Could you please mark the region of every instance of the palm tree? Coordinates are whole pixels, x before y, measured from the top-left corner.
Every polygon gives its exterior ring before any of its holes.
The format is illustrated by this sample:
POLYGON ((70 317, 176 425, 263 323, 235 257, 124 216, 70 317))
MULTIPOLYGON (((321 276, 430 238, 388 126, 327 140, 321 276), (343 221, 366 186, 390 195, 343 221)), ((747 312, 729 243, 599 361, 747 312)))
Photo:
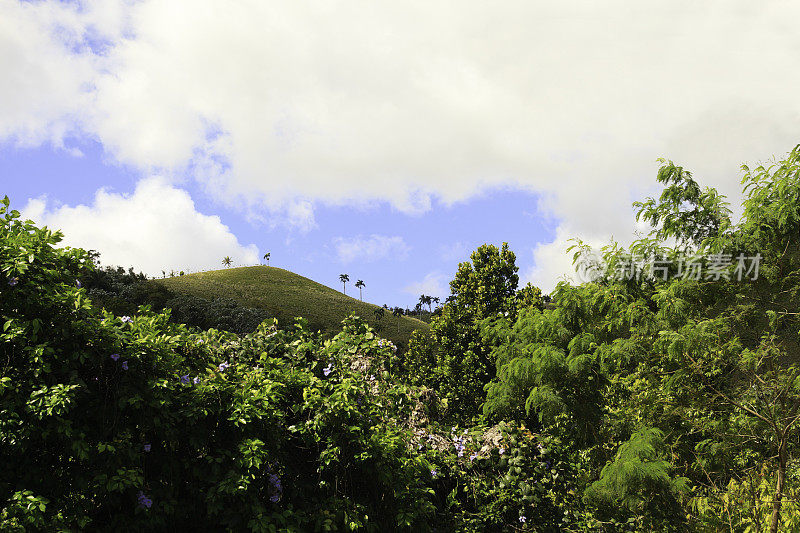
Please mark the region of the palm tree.
POLYGON ((364 281, 359 279, 355 284, 356 287, 360 289, 359 290, 360 300, 363 301, 362 292, 363 287, 365 287, 365 285, 364 281))
POLYGON ((340 280, 343 284, 343 293, 346 294, 346 284, 349 280, 349 275, 347 274, 340 274, 339 278, 340 280))
POLYGON ((431 312, 430 309, 431 304, 432 300, 432 298, 433 297, 422 294, 419 299, 419 303, 418 306, 420 309, 422 305, 428 305, 429 307, 429 312, 431 312))
POLYGON ((438 297, 433 297, 432 300, 437 306, 438 308, 438 304, 440 303, 440 298, 438 297))
POLYGON ((374 312, 375 316, 378 321, 382 320, 383 317, 385 312, 383 308, 378 308, 374 310, 374 312))
POLYGON ((394 307, 396 308, 392 309, 392 313, 396 318, 397 316, 397 331, 399 335, 400 323, 400 317, 403 313, 403 309, 399 307, 394 307))
POLYGON ((264 254, 263 259, 266 261, 267 265, 268 266, 269 266, 269 262, 270 256, 271 254, 268 252, 264 254))
POLYGON ((233 261, 232 260, 229 256, 227 256, 222 260, 222 264, 226 266, 226 267, 230 267, 233 261))

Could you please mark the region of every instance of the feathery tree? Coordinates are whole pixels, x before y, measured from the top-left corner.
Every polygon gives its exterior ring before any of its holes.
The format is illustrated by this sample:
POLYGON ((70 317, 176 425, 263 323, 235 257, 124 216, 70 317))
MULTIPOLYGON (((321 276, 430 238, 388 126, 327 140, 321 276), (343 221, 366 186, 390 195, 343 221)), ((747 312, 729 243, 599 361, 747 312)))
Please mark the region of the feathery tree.
POLYGON ((229 255, 227 256, 222 260, 222 264, 227 267, 231 267, 230 266, 233 262, 229 255))
POLYGON ((268 252, 263 255, 263 257, 268 267, 271 254, 271 253, 268 252))
POLYGON ((346 284, 349 280, 350 279, 348 274, 340 274, 339 279, 341 280, 339 281, 343 283, 343 293, 346 294, 346 284))
MULTIPOLYGON (((484 415, 525 420, 593 451, 595 461, 606 462, 597 481, 585 491, 585 501, 603 516, 634 520, 645 530, 684 527, 688 520, 700 530, 759 531, 765 523, 771 532, 800 529, 799 483, 790 470, 800 454, 800 201, 800 144, 784 160, 767 167, 742 167, 745 198, 742 218, 734 225, 724 198, 711 188, 703 188, 682 168, 662 159, 657 179, 665 186, 660 197, 636 203, 637 217, 651 223, 652 231, 625 250, 615 242, 602 248, 595 280, 576 286, 561 282, 551 296, 554 306, 524 305, 517 315, 482 321, 482 337, 497 365, 497 376, 488 384, 484 415), (617 448, 616 456, 606 458, 604 450, 617 448)), ((573 248, 576 266, 592 261, 590 248, 579 241, 573 248)), ((539 300, 533 292, 521 298, 539 300)))

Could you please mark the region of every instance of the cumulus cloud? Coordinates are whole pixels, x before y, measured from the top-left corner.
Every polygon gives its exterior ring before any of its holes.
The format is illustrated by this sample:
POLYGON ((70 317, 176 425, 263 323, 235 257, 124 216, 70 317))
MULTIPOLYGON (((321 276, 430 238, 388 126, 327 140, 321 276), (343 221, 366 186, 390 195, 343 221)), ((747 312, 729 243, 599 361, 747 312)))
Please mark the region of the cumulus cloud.
POLYGON ((191 271, 220 268, 222 257, 230 256, 235 264, 246 265, 258 263, 260 253, 254 244, 243 246, 219 217, 205 215, 196 211, 194 203, 188 193, 166 183, 159 177, 141 180, 132 194, 124 195, 102 190, 97 191, 92 205, 62 206, 49 206, 46 198, 31 199, 21 211, 23 216, 64 233, 63 245, 97 250, 101 254, 100 261, 106 265, 132 266, 152 276, 160 276, 162 270, 191 271))
MULTIPOLYGON (((0 3, 0 61, 6 80, 0 89, 0 137, 56 141, 77 130, 98 140, 121 163, 198 179, 215 198, 253 210, 267 207, 301 228, 312 228, 314 203, 342 204, 387 201, 400 211, 416 213, 430 209, 432 197, 454 203, 493 187, 512 186, 545 194, 547 210, 562 223, 562 230, 593 240, 631 232, 630 202, 652 189, 656 157, 667 156, 696 171, 698 177, 736 198, 741 158, 766 158, 789 150, 798 141, 800 71, 795 66, 800 37, 791 23, 800 15, 800 6, 779 2, 696 3, 688 0, 639 3, 626 1, 504 2, 376 2, 364 4, 226 2, 219 0, 145 0, 86 2, 80 10, 56 1, 0 3), (93 37, 107 44, 98 50, 92 45, 93 37)), ((534 256, 541 262, 552 256, 543 249, 534 256)), ((536 264, 542 276, 552 267, 536 264)))
POLYGON ((388 236, 376 234, 368 236, 358 236, 350 238, 339 237, 335 238, 333 243, 339 260, 346 265, 355 261, 364 262, 370 262, 390 258, 396 260, 406 259, 410 248, 401 236, 388 236))
POLYGON ((424 294, 427 295, 440 297, 442 300, 450 294, 448 276, 438 271, 428 273, 421 281, 411 283, 402 290, 407 293, 416 296, 424 294))

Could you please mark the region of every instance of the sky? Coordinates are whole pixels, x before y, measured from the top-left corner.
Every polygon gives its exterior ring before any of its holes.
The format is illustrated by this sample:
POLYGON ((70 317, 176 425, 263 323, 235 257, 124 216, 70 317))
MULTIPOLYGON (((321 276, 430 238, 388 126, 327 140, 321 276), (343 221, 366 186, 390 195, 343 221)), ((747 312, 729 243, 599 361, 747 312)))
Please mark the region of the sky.
POLYGON ((258 264, 267 251, 272 264, 340 289, 339 274, 365 282, 364 299, 373 303, 413 307, 421 293, 444 298, 458 264, 482 243, 509 244, 517 258, 521 283, 530 281, 548 293, 564 276, 575 278, 566 248, 574 237, 598 247, 614 239, 626 245, 645 228, 636 223, 631 203, 659 193, 655 177, 662 156, 687 168, 701 184, 715 187, 736 205, 741 199, 741 165, 780 159, 800 141, 800 33, 793 22, 800 17, 800 5, 786 1, 513 1, 372 1, 156 0, 36 1, 0 0, 0 189, 27 218, 64 232, 64 244, 99 251, 102 264, 123 265, 158 277, 171 270, 192 272, 220 268, 222 258, 229 255, 237 266, 258 264))

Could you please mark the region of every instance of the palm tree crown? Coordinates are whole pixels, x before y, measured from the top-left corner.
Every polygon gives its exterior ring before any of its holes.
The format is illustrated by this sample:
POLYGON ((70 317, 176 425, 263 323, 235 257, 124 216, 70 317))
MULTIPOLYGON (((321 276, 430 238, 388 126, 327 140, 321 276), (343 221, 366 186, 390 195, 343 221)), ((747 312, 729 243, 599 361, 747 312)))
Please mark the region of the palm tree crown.
POLYGON ((340 280, 343 284, 343 293, 346 294, 346 284, 349 280, 349 275, 347 274, 340 274, 339 278, 340 280))
POLYGON ((230 266, 232 263, 233 262, 230 256, 225 256, 221 263, 227 267, 231 267, 230 266))
POLYGON ((268 252, 264 254, 263 258, 267 264, 268 266, 269 262, 270 256, 271 254, 268 252))

